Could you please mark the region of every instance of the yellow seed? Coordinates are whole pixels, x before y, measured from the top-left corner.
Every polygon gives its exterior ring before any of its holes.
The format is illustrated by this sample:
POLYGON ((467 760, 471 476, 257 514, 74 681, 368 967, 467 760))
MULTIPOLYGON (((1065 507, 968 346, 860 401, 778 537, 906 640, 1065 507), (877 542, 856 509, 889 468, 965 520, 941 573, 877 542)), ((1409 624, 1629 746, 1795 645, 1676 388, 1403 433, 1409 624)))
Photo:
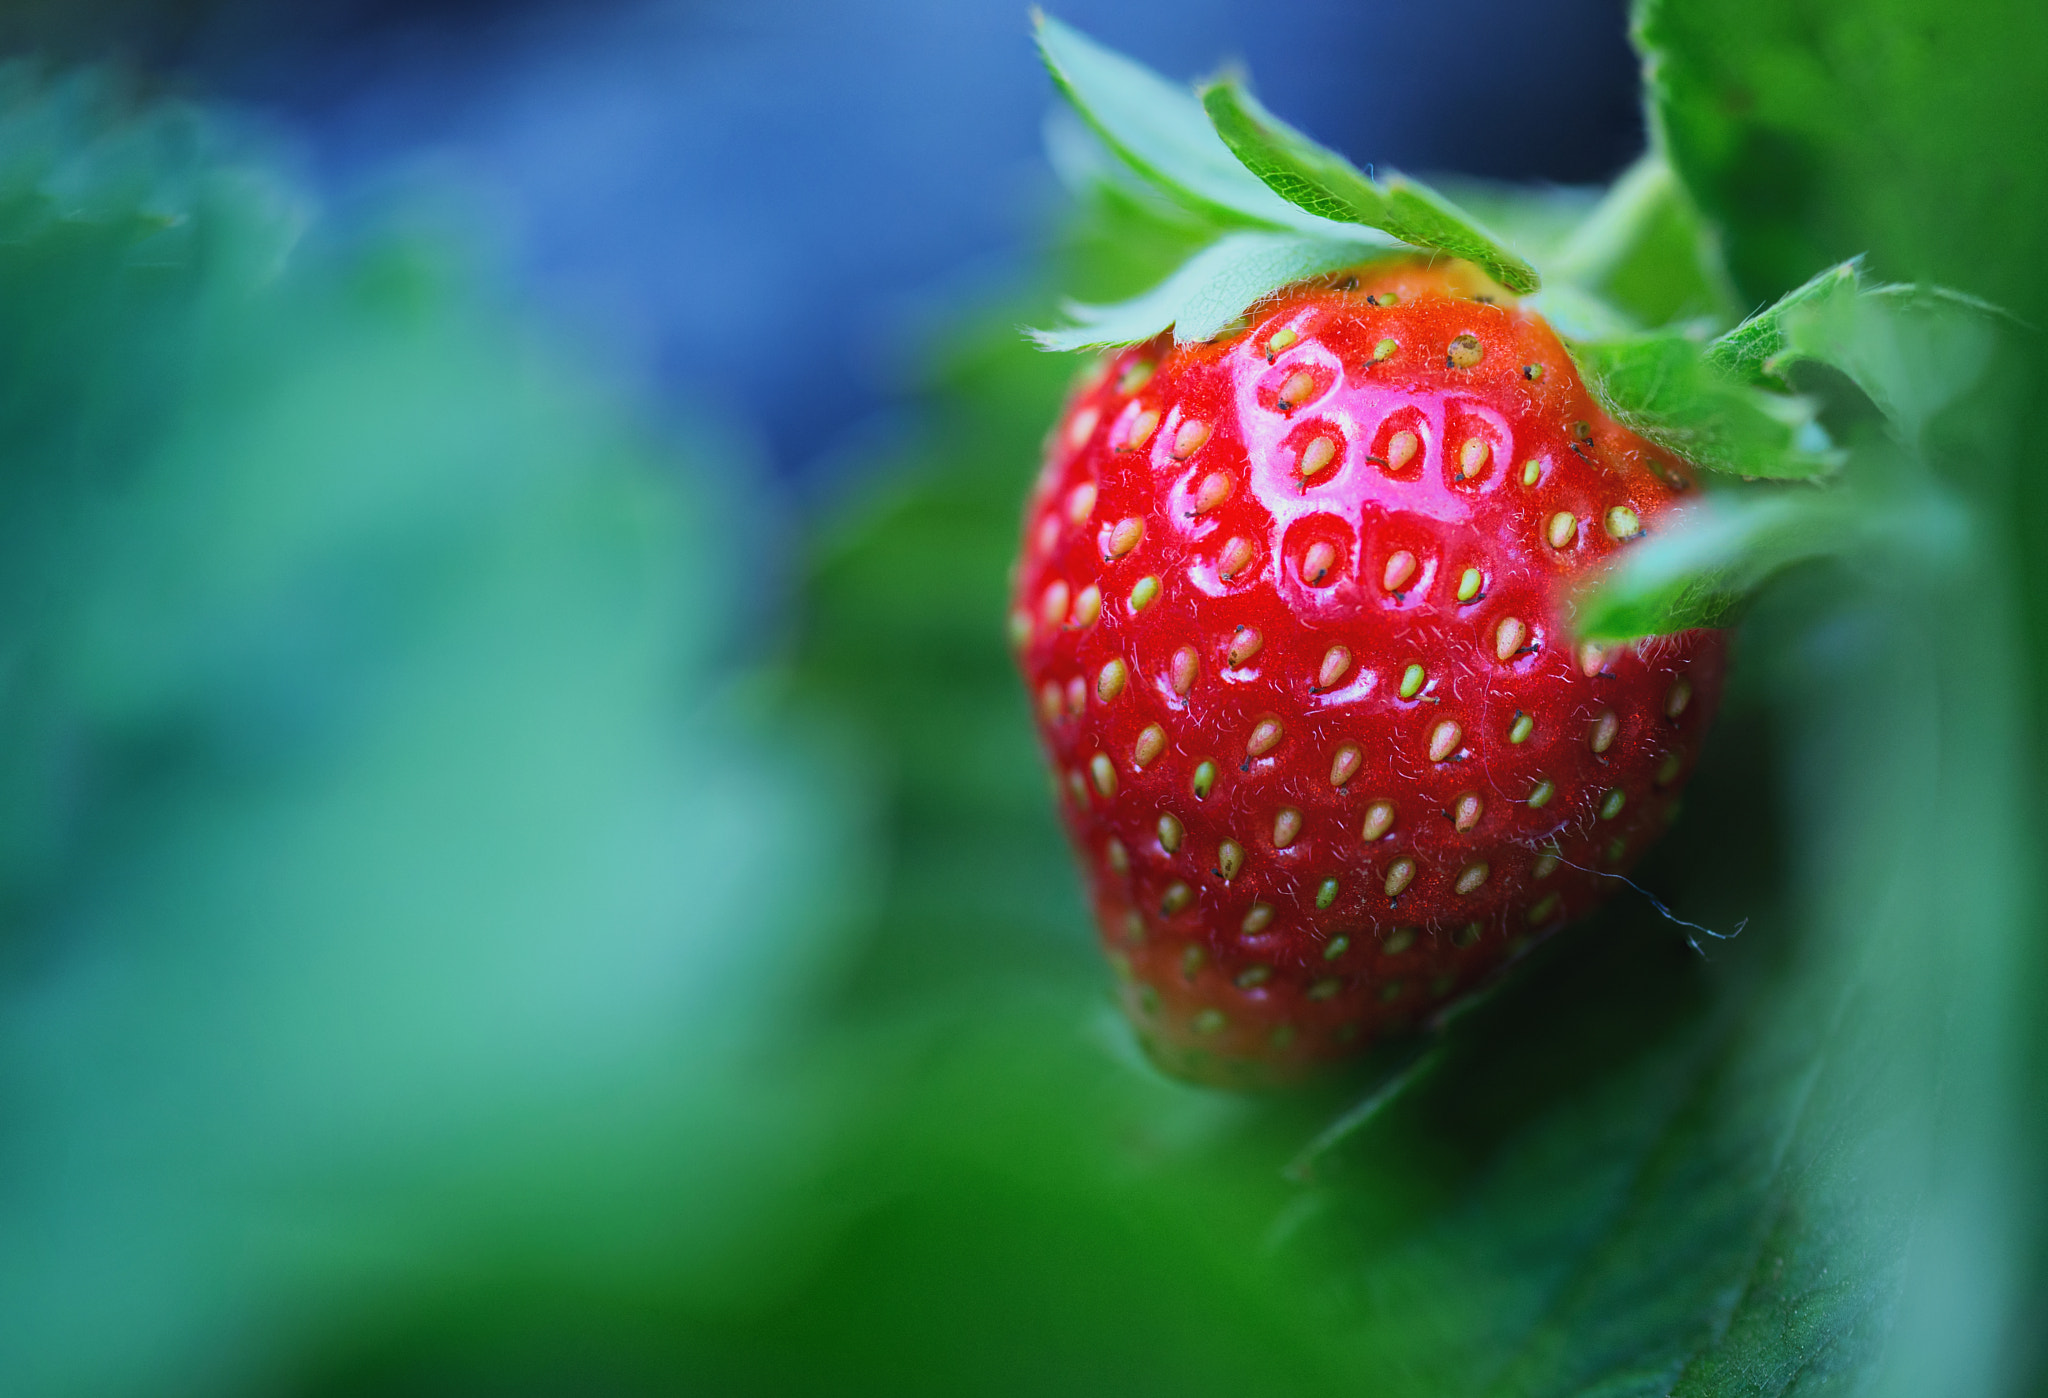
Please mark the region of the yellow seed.
POLYGON ((1607 533, 1617 539, 1629 539, 1641 532, 1640 518, 1634 510, 1625 505, 1611 508, 1605 513, 1604 526, 1607 533))
POLYGON ((1122 659, 1113 659, 1102 667, 1098 676, 1096 690, 1099 699, 1105 702, 1112 700, 1122 691, 1127 679, 1127 669, 1122 659))
POLYGON ((1278 396, 1278 405, 1284 412, 1299 406, 1308 400, 1314 392, 1314 377, 1310 371, 1302 369, 1290 376, 1283 385, 1278 396))
POLYGON ((1100 615, 1102 600, 1100 588, 1092 583, 1076 596, 1071 613, 1071 626, 1083 628, 1093 625, 1100 615))
POLYGON ((1193 900, 1192 888, 1184 882, 1176 880, 1167 887, 1162 896, 1161 906, 1164 913, 1169 916, 1185 909, 1193 900))
POLYGON ((1606 792, 1599 810, 1599 818, 1606 820, 1614 819, 1625 806, 1626 794, 1617 787, 1606 792))
POLYGON ((1263 638, 1260 632, 1254 628, 1238 627, 1226 652, 1226 664, 1234 668, 1243 666, 1258 654, 1263 644, 1263 638))
POLYGON ((1234 480, 1227 473, 1213 472, 1203 478, 1196 491, 1192 510, 1196 514, 1206 513, 1228 500, 1234 490, 1234 480))
POLYGON ((1355 776, 1362 764, 1362 750, 1355 744, 1347 743, 1340 746, 1334 754, 1330 778, 1332 786, 1340 788, 1355 776))
POLYGON ((1217 854, 1217 866, 1216 871, 1226 882, 1236 877, 1243 867, 1244 853, 1243 847, 1233 840, 1226 839, 1219 842, 1217 854))
POLYGON ((1273 832, 1273 843, 1276 848, 1282 849, 1290 847, 1300 834, 1303 823, 1302 812, 1293 808, 1282 808, 1275 816, 1273 832))
POLYGON ((1518 654, 1527 638, 1527 626, 1518 618, 1510 616, 1502 619, 1496 630, 1495 647, 1497 660, 1505 664, 1518 654))
POLYGON ((1541 363, 1532 363, 1524 366, 1522 371, 1524 379, 1533 382, 1540 382, 1544 376, 1545 368, 1541 363))
POLYGON ((1072 795, 1074 803, 1078 806, 1085 806, 1087 799, 1087 787, 1086 780, 1079 771, 1069 771, 1068 776, 1069 789, 1072 795))
POLYGON ((1483 575, 1477 568, 1468 568, 1462 573, 1456 595, 1460 603, 1470 602, 1478 595, 1483 585, 1483 575))
POLYGON ((1536 783, 1527 799, 1527 805, 1534 809, 1539 809, 1548 804, 1555 792, 1555 785, 1549 778, 1542 778, 1536 783))
POLYGON ((1390 866, 1384 882, 1384 891, 1389 898, 1398 897, 1412 882, 1415 876, 1416 869, 1412 860, 1404 858, 1397 860, 1390 866))
POLYGON ((1391 338, 1384 338, 1377 342, 1372 353, 1372 362, 1382 362, 1391 357, 1398 349, 1398 342, 1391 338))
POLYGON ((1118 392, 1128 395, 1137 392, 1148 383, 1153 375, 1155 367, 1151 362, 1140 360, 1127 367, 1118 383, 1118 392))
POLYGON ((1383 574, 1383 589, 1389 592, 1399 591, 1415 574, 1418 564, 1416 557, 1411 552, 1400 550, 1389 556, 1383 574))
POLYGON ((1189 693, 1199 672, 1199 656, 1191 646, 1183 646, 1176 650, 1170 660, 1169 673, 1170 684, 1177 695, 1184 697, 1189 693))
POLYGON ((1460 448, 1459 461, 1459 473, 1461 478, 1469 479, 1477 475, 1484 469, 1490 454, 1490 446, 1481 438, 1472 438, 1465 441, 1460 448))
POLYGON ((1335 685, 1350 668, 1352 657, 1349 649, 1341 645, 1330 647, 1323 659, 1317 677, 1316 688, 1326 690, 1335 685))
POLYGON ((1301 453, 1298 467, 1299 473, 1304 479, 1313 476, 1329 467, 1336 455, 1336 445, 1328 436, 1319 436, 1312 440, 1301 453))
POLYGON ((1571 545, 1576 537, 1579 523, 1571 512, 1558 512, 1552 516, 1547 525, 1546 536, 1551 547, 1561 550, 1571 545))
POLYGON ((1524 744, 1533 733, 1534 725, 1533 718, 1518 710, 1511 723, 1509 734, 1510 744, 1519 745, 1524 744))
POLYGON ((1042 688, 1040 694, 1041 713, 1047 722, 1058 721, 1062 712, 1062 703, 1060 689, 1056 682, 1048 681, 1042 688))
POLYGON ((1468 332, 1455 337, 1450 343, 1447 352, 1447 362, 1450 367, 1464 369, 1473 367, 1479 363, 1483 356, 1483 345, 1477 337, 1468 332))
POLYGON ((1254 549, 1250 541, 1242 537, 1234 537, 1226 543, 1219 558, 1218 569, 1220 576, 1227 581, 1232 579, 1249 565, 1253 557, 1254 549))
POLYGON ((1051 554, 1060 542, 1062 530, 1058 517, 1049 514, 1042 520, 1037 533, 1037 549, 1042 554, 1051 554))
POLYGON ((1133 765, 1141 769, 1157 758, 1164 749, 1166 742, 1166 734, 1162 726, 1155 723, 1142 730, 1135 741, 1133 749, 1133 765))
POLYGON ((1486 881, 1490 871, 1489 866, 1482 861, 1468 866, 1459 874, 1453 889, 1459 896, 1468 896, 1477 891, 1486 881))
POLYGON ((1069 448, 1076 450, 1083 446, 1092 435, 1099 422, 1100 415, 1097 407, 1089 406, 1078 412, 1068 425, 1066 437, 1069 448))
POLYGON ((1068 681, 1066 688, 1066 704, 1070 716, 1078 717, 1084 713, 1086 700, 1086 685, 1081 677, 1077 676, 1068 681))
POLYGON ((1538 880, 1546 878, 1555 871, 1561 861, 1561 855, 1554 849, 1545 849, 1538 857, 1533 866, 1533 876, 1538 880))
POLYGON ((1385 953, 1396 955, 1406 952, 1414 945, 1417 939, 1417 929, 1412 926, 1396 926, 1382 940, 1382 949, 1385 953))
POLYGON ((1667 695, 1665 709, 1668 718, 1675 720, 1681 716, 1689 704, 1692 696, 1692 686, 1688 678, 1681 677, 1672 686, 1667 695))
POLYGON ((1070 589, 1065 581, 1055 581, 1047 587, 1042 597, 1040 612, 1042 623, 1049 627, 1058 625, 1067 615, 1070 602, 1070 589))
POLYGON ((1580 646, 1579 659, 1580 667, 1584 675, 1591 677, 1598 675, 1605 663, 1608 653, 1608 647, 1595 642, 1585 642, 1580 646))
POLYGON ((1247 752, 1250 757, 1257 758, 1271 751, 1280 741, 1283 735, 1282 724, 1278 718, 1268 717, 1262 719, 1255 725, 1247 745, 1247 752))
POLYGON ((1525 462, 1522 468, 1521 481, 1526 486, 1534 486, 1540 478, 1541 469, 1539 461, 1532 459, 1525 462))
POLYGON ((1116 773, 1112 762, 1106 755, 1098 753, 1091 758, 1090 763, 1091 775, 1097 791, 1105 798, 1112 796, 1116 789, 1116 773))
POLYGON ((1429 755, 1432 762, 1443 762, 1456 752, 1462 739, 1462 728, 1456 721, 1446 720, 1439 723, 1432 732, 1429 745, 1429 755))
POLYGON ((1262 932, 1271 922, 1274 914, 1272 906, 1262 903, 1254 903, 1246 914, 1241 924, 1242 935, 1252 936, 1262 932))
POLYGON ((1426 670, 1418 663, 1411 663, 1405 669, 1397 692, 1403 700, 1414 698, 1423 688, 1427 679, 1426 670))
POLYGON ((1133 587, 1129 597, 1129 607, 1133 614, 1142 612, 1158 596, 1161 586, 1159 578, 1153 575, 1147 575, 1139 580, 1133 587))
POLYGON ((1619 718, 1611 709, 1598 714, 1591 727, 1588 745, 1595 754, 1604 754, 1612 745, 1619 732, 1619 718))
POLYGON ((1197 800, 1205 800, 1213 788, 1218 769, 1213 761, 1205 760, 1198 764, 1192 775, 1191 782, 1191 789, 1197 800))
POLYGON ((1207 441, 1211 433, 1210 425, 1205 421, 1197 419, 1182 421, 1176 431, 1171 448, 1171 454, 1177 459, 1184 459, 1196 452, 1207 441))
POLYGON ((1120 449, 1124 451, 1135 451, 1142 448, 1158 425, 1160 414, 1155 410, 1147 409, 1137 414, 1130 422, 1120 449))
POLYGON ((1379 801, 1369 806, 1365 814, 1362 836, 1365 842, 1372 843, 1384 837, 1394 827, 1396 814, 1391 802, 1379 801))
POLYGON ((1097 497, 1097 486, 1093 483, 1083 483, 1071 492, 1068 499, 1067 513, 1070 521, 1077 526, 1084 523, 1093 513, 1097 497))
POLYGON ((1484 805, 1482 798, 1477 793, 1467 793, 1458 797, 1453 807, 1454 827, 1458 832, 1468 832, 1476 826, 1483 815, 1484 805))
POLYGON ((1414 432, 1403 429, 1394 433, 1389 440, 1386 452, 1386 469, 1392 472, 1400 472, 1413 460, 1420 446, 1419 440, 1414 432))
POLYGON ((1316 541, 1304 554, 1301 569, 1303 580, 1312 585, 1318 585, 1328 576, 1336 561, 1336 549, 1326 541, 1316 541))
POLYGON ((1105 850, 1106 859, 1112 870, 1118 873, 1127 873, 1129 868, 1128 853, 1120 840, 1112 838, 1106 843, 1105 850))
POLYGON ((1176 817, 1169 813, 1162 813, 1157 819, 1157 834, 1160 845, 1169 854, 1177 852, 1182 842, 1184 827, 1176 817))
POLYGON ((1135 517, 1129 517, 1120 521, 1111 532, 1108 545, 1108 556, 1112 558, 1121 557, 1131 552, 1141 541, 1145 532, 1143 519, 1135 517))
POLYGON ((1279 354, 1297 342, 1300 337, 1293 328, 1283 328, 1269 338, 1266 346, 1269 357, 1279 354))

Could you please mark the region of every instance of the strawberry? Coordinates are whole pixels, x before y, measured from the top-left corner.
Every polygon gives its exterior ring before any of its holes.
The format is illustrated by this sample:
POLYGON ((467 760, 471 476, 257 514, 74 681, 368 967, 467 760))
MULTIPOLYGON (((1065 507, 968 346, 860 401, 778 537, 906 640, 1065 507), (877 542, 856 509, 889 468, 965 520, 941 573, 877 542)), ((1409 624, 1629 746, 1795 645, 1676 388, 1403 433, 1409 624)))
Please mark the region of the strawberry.
POLYGON ((1288 1078, 1420 1023, 1532 942, 1595 908, 1671 819, 1722 689, 1724 634, 1703 629, 1612 648, 1576 641, 1570 595, 1659 521, 1690 484, 1687 468, 1602 414, 1551 328, 1466 264, 1394 259, 1292 286, 1259 304, 1247 329, 1182 346, 1166 336, 1114 355, 1068 403, 1026 511, 1011 626, 1059 798, 1130 1017, 1155 1060, 1177 1074, 1234 1084, 1288 1078))

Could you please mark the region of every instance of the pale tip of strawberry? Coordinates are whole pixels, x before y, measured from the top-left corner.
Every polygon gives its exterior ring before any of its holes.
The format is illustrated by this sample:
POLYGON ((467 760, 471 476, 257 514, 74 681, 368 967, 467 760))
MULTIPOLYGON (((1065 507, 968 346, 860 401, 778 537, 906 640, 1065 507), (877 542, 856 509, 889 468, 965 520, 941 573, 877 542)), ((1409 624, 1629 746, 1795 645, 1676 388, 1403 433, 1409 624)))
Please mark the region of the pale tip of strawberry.
POLYGON ((1199 656, 1192 646, 1182 646, 1175 651, 1169 661, 1169 682, 1176 695, 1185 698, 1190 691, 1199 672, 1199 656))
POLYGON ((1101 701, 1108 702, 1116 698, 1124 688, 1127 678, 1127 668, 1121 659, 1112 659, 1102 667, 1097 677, 1096 694, 1101 701))
POLYGON ((1454 803, 1452 812, 1455 830, 1461 833, 1468 832, 1477 826, 1483 814, 1484 804, 1482 797, 1476 793, 1468 792, 1458 797, 1454 803))
POLYGON ((1095 788, 1104 799, 1114 796, 1117 786, 1117 777, 1113 763, 1106 755, 1097 753, 1090 760, 1090 772, 1095 788))
POLYGON ((1142 730, 1133 744, 1133 765, 1141 770, 1159 756, 1166 744, 1166 734, 1162 726, 1155 723, 1142 730))
POLYGON ((1444 762, 1457 752, 1463 736, 1461 726, 1453 720, 1444 720, 1436 725, 1431 734, 1428 750, 1430 761, 1438 763, 1444 762))
POLYGON ((1389 931, 1382 939, 1381 948, 1385 954, 1398 955, 1412 949, 1419 935, 1415 927, 1408 925, 1399 925, 1389 931))
POLYGON ((1555 793, 1555 785, 1549 778, 1540 778, 1533 787, 1526 801, 1527 805, 1533 809, 1539 809, 1548 804, 1555 793))
POLYGON ((1170 451, 1175 459, 1186 459, 1205 444, 1211 434, 1211 427, 1205 420, 1189 419, 1181 423, 1175 433, 1170 451))
POLYGON ((1134 615, 1142 612, 1158 595, 1161 589, 1160 579, 1154 575, 1148 575, 1138 580, 1131 590, 1128 601, 1130 611, 1134 615))
POLYGON ((1234 480, 1228 473, 1213 472, 1204 477, 1197 488, 1192 504, 1192 513, 1199 516, 1216 508, 1228 500, 1234 491, 1234 480))
POLYGON ((1619 541, 1633 538, 1642 532, 1641 520, 1636 511, 1625 505, 1609 508, 1604 517, 1604 528, 1609 535, 1619 541))
POLYGON ((1333 904, 1340 890, 1340 883, 1338 879, 1331 877, 1320 881, 1316 897, 1316 906, 1320 909, 1326 909, 1333 904))
POLYGON ((1217 875, 1227 882, 1235 878, 1242 869, 1245 855, 1243 847, 1233 840, 1225 839, 1218 844, 1216 870, 1217 875))
POLYGON ((1619 732, 1619 717, 1611 710, 1604 710, 1596 717, 1591 726, 1589 736, 1589 745, 1594 754, 1605 754, 1613 744, 1619 732))
POLYGON ((1196 800, 1206 800, 1213 789, 1218 772, 1217 763, 1205 759, 1196 766, 1191 779, 1191 789, 1196 800))
POLYGON ((1570 512, 1561 511, 1554 514, 1547 523, 1546 532, 1547 541, 1553 549, 1562 550, 1570 547, 1576 538, 1578 530, 1578 519, 1570 512))
POLYGON ((1513 659, 1521 650, 1527 639, 1528 632, 1526 624, 1518 618, 1510 616, 1502 619, 1496 628, 1495 649, 1497 660, 1504 664, 1513 659))
POLYGON ((1138 546, 1144 536, 1145 528, 1143 520, 1137 517, 1127 517, 1116 524, 1110 532, 1107 544, 1107 556, 1112 559, 1127 555, 1138 546))
POLYGON ((1093 513, 1098 495, 1098 487, 1093 482, 1087 482, 1075 487, 1069 495, 1067 503, 1067 512, 1070 522, 1076 526, 1084 524, 1093 513))
POLYGON ((1272 840, 1275 849, 1285 849, 1291 846, 1300 835, 1303 824, 1303 814, 1297 809, 1289 807, 1277 811, 1274 820, 1272 840))
POLYGON ((1417 571, 1418 562, 1414 554, 1401 549, 1388 557, 1383 573, 1383 589, 1389 592, 1399 592, 1417 571))
POLYGON ((1383 885, 1386 895, 1390 898, 1396 898, 1409 887, 1415 877, 1416 869, 1414 862, 1406 858, 1395 860, 1389 868, 1383 885))
POLYGON ((1249 758, 1258 758, 1268 753, 1279 744, 1283 735, 1283 725, 1277 717, 1268 716, 1259 720, 1254 726, 1247 743, 1246 750, 1249 758))
POLYGON ((1413 699, 1423 688, 1427 679, 1427 673, 1420 663, 1411 663, 1405 668, 1398 690, 1399 696, 1403 699, 1413 699))
POLYGON ((1042 623, 1048 627, 1056 626, 1067 617, 1070 605, 1070 589, 1065 581, 1055 581, 1047 587, 1042 595, 1040 613, 1042 623))
POLYGON ((1246 936, 1256 936, 1269 926, 1274 916, 1274 910, 1270 905, 1263 903, 1254 903, 1243 918, 1240 928, 1242 934, 1246 936))
POLYGON ((1692 697, 1692 685, 1688 678, 1681 677, 1671 687, 1667 694, 1665 706, 1666 716, 1675 721, 1681 716, 1689 704, 1692 697))
POLYGON ((1331 647, 1326 653, 1317 674, 1316 689, 1326 690, 1334 686, 1351 667, 1351 653, 1346 646, 1337 645, 1331 647))
POLYGON ((1336 457, 1336 444, 1328 436, 1317 436, 1302 450, 1298 463, 1298 474, 1305 479, 1314 476, 1328 468, 1336 457))
POLYGON ((1512 721, 1509 733, 1509 742, 1514 745, 1524 744, 1533 733, 1534 725, 1533 719, 1525 713, 1517 711, 1512 721))
POLYGON ((1604 820, 1611 820, 1618 816, 1625 806, 1626 800, 1625 794, 1620 788, 1614 788, 1605 793, 1598 811, 1599 817, 1604 820))
POLYGON ((1093 625, 1100 615, 1102 600, 1100 588, 1091 583, 1075 597, 1070 618, 1070 625, 1079 630, 1093 625))
POLYGON ((1391 803, 1384 801, 1376 801, 1366 810, 1361 837, 1369 844, 1384 837, 1394 826, 1396 815, 1395 810, 1391 803))
POLYGON ((1484 352, 1483 344, 1476 335, 1466 332, 1452 339, 1447 347, 1446 366, 1450 368, 1465 369, 1474 367, 1481 362, 1484 352))
POLYGON ((1347 743, 1339 746, 1333 756, 1330 778, 1332 786, 1341 788, 1354 777, 1362 765, 1362 750, 1355 744, 1347 743))
POLYGON ((1461 871, 1454 885, 1454 891, 1460 896, 1470 896, 1486 883, 1490 870, 1489 865, 1483 862, 1475 862, 1461 871))
POLYGON ((1184 826, 1178 818, 1169 813, 1162 813, 1158 819, 1156 828, 1159 844, 1169 854, 1178 853, 1184 834, 1184 826))
POLYGON ((1458 460, 1459 474, 1462 479, 1469 479, 1478 475, 1485 467, 1490 455, 1489 443, 1477 437, 1468 439, 1461 445, 1458 460))

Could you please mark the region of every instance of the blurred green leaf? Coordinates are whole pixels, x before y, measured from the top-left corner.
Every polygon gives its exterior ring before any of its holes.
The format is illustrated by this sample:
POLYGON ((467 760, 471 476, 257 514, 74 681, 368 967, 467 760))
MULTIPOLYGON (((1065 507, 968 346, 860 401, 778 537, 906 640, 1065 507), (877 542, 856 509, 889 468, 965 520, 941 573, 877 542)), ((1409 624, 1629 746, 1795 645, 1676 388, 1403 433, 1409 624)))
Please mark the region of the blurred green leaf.
POLYGON ((1713 239, 1672 170, 1658 152, 1648 152, 1617 179, 1602 200, 1542 263, 1551 281, 1567 281, 1619 308, 1643 327, 1655 328, 1703 319, 1724 325, 1735 316, 1734 298, 1713 239))
POLYGON ((1227 79, 1203 86, 1200 100, 1218 134, 1240 162, 1277 194, 1320 218, 1354 223, 1383 231, 1420 250, 1441 252, 1473 262, 1514 293, 1535 291, 1541 282, 1534 269, 1477 226, 1470 217, 1428 186, 1395 174, 1383 181, 1366 176, 1337 153, 1328 150, 1267 112, 1240 81, 1227 79))

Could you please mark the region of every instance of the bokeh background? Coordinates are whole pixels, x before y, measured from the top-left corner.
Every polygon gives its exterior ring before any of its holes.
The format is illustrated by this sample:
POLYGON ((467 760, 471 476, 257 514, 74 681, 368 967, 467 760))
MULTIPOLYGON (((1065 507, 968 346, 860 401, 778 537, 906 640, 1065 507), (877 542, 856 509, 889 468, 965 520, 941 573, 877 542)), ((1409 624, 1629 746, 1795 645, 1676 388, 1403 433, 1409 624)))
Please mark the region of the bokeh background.
MULTIPOLYGON (((1189 243, 1057 172, 1045 152, 1052 98, 1020 5, 627 0, 14 0, 1 18, 0 207, 0 1393, 75 1395, 1019 1393, 1444 1395, 2026 1392, 2041 1379, 2038 1199, 2040 1036, 2015 988, 2039 981, 2019 726, 2040 687, 1966 647, 2008 621, 1821 568, 1788 579, 1748 619, 1723 727, 1645 886, 1729 940, 1705 946, 1633 898, 1541 949, 1415 1064, 1408 1044, 1299 1092, 1251 1098, 1179 1087, 1145 1066, 1113 1011, 1001 641, 1004 571, 1039 439, 1076 365, 1023 344, 1066 292, 1102 300, 1150 285, 1189 243), (1937 652, 1974 679, 1958 700, 1917 662, 1937 652)), ((1987 3, 1959 38, 1918 10, 1722 1, 1692 51, 1738 121, 1760 107, 1779 125, 1731 157, 1713 194, 1757 303, 1859 250, 2029 311, 2039 304, 2007 241, 1788 189, 1920 188, 1964 168, 1947 136, 1880 142, 1896 180, 1857 144, 1895 109, 1921 135, 1980 115, 2012 153, 1952 201, 1970 231, 2041 208, 2040 18, 1987 3), (1864 74, 1892 102, 1841 103, 1828 84, 1864 74)), ((1576 209, 1643 148, 1640 75, 1621 3, 1139 3, 1062 5, 1062 18, 1180 78, 1240 59, 1273 109, 1364 163, 1545 187, 1547 211, 1576 209)), ((2014 457, 2016 409, 1938 435, 1959 482, 2014 457)), ((2007 357, 2006 409, 2042 380, 2007 357)))

